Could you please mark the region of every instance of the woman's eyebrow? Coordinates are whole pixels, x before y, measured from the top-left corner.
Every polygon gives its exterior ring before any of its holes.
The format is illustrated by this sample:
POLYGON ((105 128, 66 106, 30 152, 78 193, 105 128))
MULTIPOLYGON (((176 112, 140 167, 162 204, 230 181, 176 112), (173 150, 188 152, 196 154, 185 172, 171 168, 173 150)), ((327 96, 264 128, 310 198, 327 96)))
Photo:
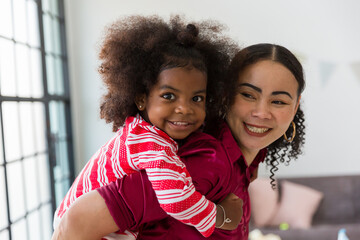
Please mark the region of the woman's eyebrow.
MULTIPOLYGON (((260 93, 262 93, 262 89, 253 85, 249 83, 243 83, 238 86, 242 87, 240 86, 246 86, 251 88, 260 93)), ((272 92, 272 95, 281 95, 283 94, 289 96, 292 100, 293 98, 290 93, 289 93, 286 91, 276 91, 272 92)))
POLYGON ((276 91, 271 94, 273 95, 280 95, 284 94, 288 96, 292 99, 294 98, 290 95, 291 94, 285 91, 276 91))
POLYGON ((253 85, 249 83, 243 83, 238 85, 240 86, 238 87, 245 86, 249 87, 260 93, 262 93, 262 90, 260 88, 253 85))

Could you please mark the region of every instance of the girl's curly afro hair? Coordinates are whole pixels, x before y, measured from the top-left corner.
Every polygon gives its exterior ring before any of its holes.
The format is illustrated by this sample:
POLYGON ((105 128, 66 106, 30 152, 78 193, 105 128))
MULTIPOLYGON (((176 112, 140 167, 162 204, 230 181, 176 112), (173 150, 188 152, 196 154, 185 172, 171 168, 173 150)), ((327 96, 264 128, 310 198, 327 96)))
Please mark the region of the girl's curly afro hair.
POLYGON ((99 55, 101 63, 99 71, 107 90, 101 101, 100 110, 100 116, 108 123, 112 123, 114 132, 123 124, 126 118, 137 113, 135 98, 138 94, 148 94, 152 86, 156 84, 159 73, 165 69, 177 67, 193 67, 207 74, 207 103, 211 103, 207 108, 206 126, 213 126, 219 123, 219 114, 222 110, 222 90, 226 76, 226 71, 234 54, 238 49, 236 44, 222 34, 223 26, 213 21, 206 21, 189 24, 185 24, 181 16, 173 16, 168 23, 157 16, 131 16, 120 19, 108 27, 105 33, 99 55))
MULTIPOLYGON (((236 89, 235 87, 240 73, 248 66, 263 60, 269 60, 277 62, 281 64, 291 71, 298 83, 298 98, 305 88, 305 83, 303 69, 301 64, 293 54, 287 49, 279 45, 262 43, 263 44, 258 44, 247 47, 238 52, 232 61, 229 70, 228 82, 226 97, 226 106, 231 106, 234 102, 236 93, 236 89)), ((291 143, 287 142, 283 137, 281 137, 267 147, 268 153, 265 160, 267 165, 271 166, 270 172, 271 184, 275 188, 274 179, 275 172, 278 170, 278 165, 281 163, 289 164, 292 159, 296 159, 302 152, 302 148, 305 141, 305 124, 304 126, 305 117, 300 105, 293 120, 296 127, 296 135, 291 143)), ((287 137, 291 137, 293 130, 291 124, 289 128, 286 132, 287 137)))

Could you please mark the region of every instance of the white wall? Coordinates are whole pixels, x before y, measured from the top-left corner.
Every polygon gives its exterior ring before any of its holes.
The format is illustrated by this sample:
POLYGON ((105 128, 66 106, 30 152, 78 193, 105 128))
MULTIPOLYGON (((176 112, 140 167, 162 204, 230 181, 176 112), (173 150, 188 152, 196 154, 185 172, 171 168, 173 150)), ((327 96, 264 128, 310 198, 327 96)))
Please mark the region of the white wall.
MULTIPOLYGON (((181 1, 143 0, 122 1, 118 0, 65 0, 68 47, 69 54, 74 135, 77 167, 78 171, 98 148, 112 136, 110 125, 99 119, 99 100, 103 91, 100 79, 97 73, 97 49, 104 27, 119 17, 132 14, 157 14, 167 18, 171 14, 184 14, 189 20, 215 19, 227 25, 229 29, 229 35, 238 41, 241 47, 261 42, 269 42, 283 45, 296 53, 304 64, 307 86, 303 95, 303 106, 306 116, 307 125, 305 154, 288 166, 279 168, 278 176, 294 176, 360 174, 359 138, 360 134, 360 18, 360 1, 354 0, 335 1, 331 0, 304 0, 300 1, 278 0, 230 0, 226 1, 212 0, 185 0, 181 1), (357 76, 354 70, 359 71, 357 76)), ((265 175, 267 170, 261 169, 261 175, 265 175)))

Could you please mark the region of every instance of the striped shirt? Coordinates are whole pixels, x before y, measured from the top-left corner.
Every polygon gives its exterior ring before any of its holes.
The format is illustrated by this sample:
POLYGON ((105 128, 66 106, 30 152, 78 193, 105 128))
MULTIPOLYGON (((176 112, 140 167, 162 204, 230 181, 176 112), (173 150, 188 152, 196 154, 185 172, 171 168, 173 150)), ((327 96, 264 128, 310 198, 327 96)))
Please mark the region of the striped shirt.
POLYGON ((195 190, 191 177, 184 164, 177 155, 178 147, 177 143, 161 130, 142 119, 139 114, 134 117, 128 117, 124 125, 116 133, 114 137, 99 149, 85 166, 73 184, 55 213, 54 226, 77 198, 86 193, 115 181, 122 177, 142 170, 146 171, 159 202, 162 209, 171 216, 184 223, 195 227, 203 236, 208 237, 213 233, 215 226, 216 209, 215 204, 205 198, 205 197, 195 190))

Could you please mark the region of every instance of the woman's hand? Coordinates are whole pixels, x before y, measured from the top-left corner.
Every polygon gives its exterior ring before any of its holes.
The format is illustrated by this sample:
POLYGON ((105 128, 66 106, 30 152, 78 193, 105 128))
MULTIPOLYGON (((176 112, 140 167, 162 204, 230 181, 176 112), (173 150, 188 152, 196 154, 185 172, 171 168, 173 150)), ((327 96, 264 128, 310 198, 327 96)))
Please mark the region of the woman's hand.
POLYGON ((220 226, 218 228, 226 230, 233 230, 237 228, 242 218, 243 214, 243 201, 233 193, 231 193, 218 205, 217 205, 216 226, 220 226), (230 222, 224 222, 225 219, 229 219, 232 221, 230 222), (223 209, 219 206, 220 204, 223 208, 223 209), (224 213, 225 211, 225 215, 224 217, 224 213))

